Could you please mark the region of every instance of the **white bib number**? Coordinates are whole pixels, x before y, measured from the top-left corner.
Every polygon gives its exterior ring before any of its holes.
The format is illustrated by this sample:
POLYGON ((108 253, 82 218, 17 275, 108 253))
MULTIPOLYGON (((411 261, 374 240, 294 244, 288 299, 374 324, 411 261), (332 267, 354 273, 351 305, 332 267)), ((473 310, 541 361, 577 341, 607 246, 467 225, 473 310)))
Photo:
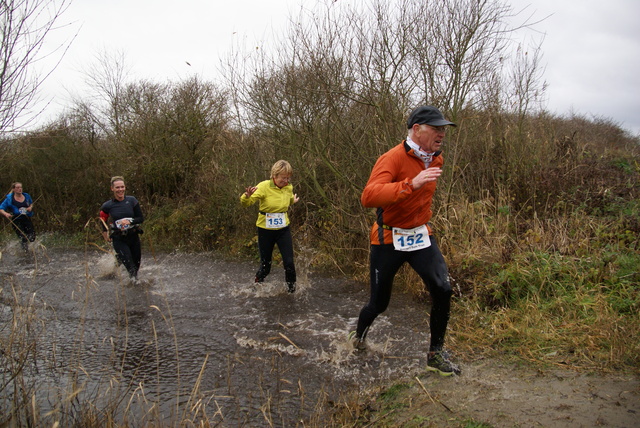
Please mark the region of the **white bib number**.
POLYGON ((279 229, 285 227, 286 225, 285 213, 265 213, 266 221, 266 228, 271 229, 279 229))
POLYGON ((133 227, 133 223, 132 225, 131 222, 134 218, 125 218, 117 220, 116 219, 115 224, 116 228, 122 231, 124 231, 129 229, 133 227), (129 223, 125 224, 122 220, 128 220, 129 223))
POLYGON ((399 251, 414 251, 428 247, 431 245, 428 232, 426 224, 416 228, 410 229, 392 228, 393 236, 393 240, 394 248, 399 251))

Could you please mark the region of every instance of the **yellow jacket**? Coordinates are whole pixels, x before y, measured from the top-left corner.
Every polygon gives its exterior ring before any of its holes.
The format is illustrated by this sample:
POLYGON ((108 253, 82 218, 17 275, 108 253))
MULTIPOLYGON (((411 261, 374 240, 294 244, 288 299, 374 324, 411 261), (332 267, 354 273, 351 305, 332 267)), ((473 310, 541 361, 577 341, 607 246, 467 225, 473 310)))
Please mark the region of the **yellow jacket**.
POLYGON ((257 227, 266 228, 266 213, 285 213, 285 227, 289 225, 289 219, 286 213, 288 209, 294 202, 293 186, 289 184, 281 188, 276 186, 272 179, 260 182, 257 186, 257 190, 248 198, 243 192, 240 197, 240 201, 243 206, 247 207, 259 201, 259 214, 256 223, 257 227))

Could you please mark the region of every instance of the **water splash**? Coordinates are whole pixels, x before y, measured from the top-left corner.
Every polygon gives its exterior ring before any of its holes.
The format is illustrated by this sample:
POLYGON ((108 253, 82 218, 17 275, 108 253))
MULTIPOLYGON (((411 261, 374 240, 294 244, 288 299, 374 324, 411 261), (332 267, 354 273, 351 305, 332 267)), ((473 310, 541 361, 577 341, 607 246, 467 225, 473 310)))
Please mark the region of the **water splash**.
MULTIPOLYGON (((38 364, 56 366, 55 373, 40 367, 38 384, 63 388, 74 383, 60 382, 60 373, 71 373, 85 383, 87 391, 127 392, 130 384, 143 389, 145 399, 161 408, 184 402, 196 383, 203 402, 212 404, 211 414, 221 411, 228 425, 241 425, 243 420, 261 420, 265 407, 273 418, 292 423, 313 413, 317 402, 327 395, 336 399, 347 390, 401 376, 424 365, 427 343, 425 307, 406 296, 394 295, 389 310, 377 319, 367 339, 368 352, 355 353, 347 335, 355 328, 358 312, 368 298, 367 286, 336 278, 314 276, 302 262, 298 291, 287 294, 282 267, 276 267, 266 282, 259 284, 251 282, 254 264, 220 260, 211 254, 144 254, 140 274, 143 286, 131 286, 121 279, 127 276, 111 254, 64 251, 51 251, 51 260, 37 267, 27 264, 19 268, 33 275, 18 277, 26 293, 37 288, 39 298, 49 307, 40 314, 44 330, 38 349, 55 348, 55 365, 43 358, 38 364), (307 394, 281 394, 283 379, 292 385, 303 384, 307 394), (266 407, 265 397, 275 400, 266 407)), ((5 249, 0 263, 4 272, 14 270, 16 265, 5 249)))

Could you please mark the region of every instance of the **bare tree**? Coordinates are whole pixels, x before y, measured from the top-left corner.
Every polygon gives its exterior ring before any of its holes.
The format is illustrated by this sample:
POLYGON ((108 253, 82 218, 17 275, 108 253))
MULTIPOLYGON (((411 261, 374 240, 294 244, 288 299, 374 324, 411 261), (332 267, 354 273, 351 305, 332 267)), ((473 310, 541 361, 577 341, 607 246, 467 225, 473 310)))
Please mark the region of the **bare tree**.
MULTIPOLYGON (((90 89, 90 104, 94 113, 94 119, 100 131, 108 135, 112 135, 120 139, 123 127, 123 117, 125 108, 123 99, 126 90, 129 71, 124 52, 109 52, 105 50, 97 54, 94 61, 85 72, 86 82, 90 89)), ((81 105, 86 101, 77 101, 76 104, 81 105)))
POLYGON ((511 110, 517 113, 519 122, 523 121, 525 117, 535 105, 544 101, 544 95, 546 91, 546 82, 543 81, 544 69, 541 65, 541 44, 530 47, 531 53, 522 46, 518 46, 516 54, 513 58, 510 70, 510 82, 513 87, 510 105, 511 110))
MULTIPOLYGON (((37 72, 35 64, 40 60, 56 52, 43 52, 45 38, 56 29, 56 23, 69 6, 71 0, 0 0, 0 132, 9 132, 14 131, 21 126, 16 126, 17 119, 27 115, 37 100, 39 90, 44 80, 55 69, 69 44, 57 48, 62 48, 58 62, 48 69, 41 73, 37 72)), ((26 118, 26 123, 33 119, 33 116, 26 118)))

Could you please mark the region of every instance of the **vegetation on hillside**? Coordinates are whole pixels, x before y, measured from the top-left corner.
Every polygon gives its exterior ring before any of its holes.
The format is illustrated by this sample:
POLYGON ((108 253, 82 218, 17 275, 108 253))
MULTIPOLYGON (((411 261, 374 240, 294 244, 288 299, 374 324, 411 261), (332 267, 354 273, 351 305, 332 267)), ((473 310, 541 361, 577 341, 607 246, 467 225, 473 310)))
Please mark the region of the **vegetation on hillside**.
MULTIPOLYGON (((365 11, 335 4, 317 7, 318 13, 307 15, 270 49, 242 57, 239 49, 225 60, 224 83, 205 82, 197 77, 176 83, 126 82, 121 60, 105 55, 89 77, 100 103, 79 100, 73 110, 47 127, 2 141, 0 183, 20 180, 36 200, 38 229, 80 235, 93 227, 99 206, 109 195, 109 176, 125 175, 129 191, 141 200, 147 217, 145 240, 156 249, 213 250, 236 256, 255 257, 254 211, 243 209, 237 200, 244 187, 266 178, 272 162, 283 157, 294 165, 294 185, 302 202, 293 207, 295 241, 317 269, 330 268, 363 280, 367 279, 368 231, 374 214, 360 205, 359 196, 376 158, 406 136, 404 121, 411 107, 425 103, 437 105, 460 126, 451 129, 444 148, 445 170, 439 183, 434 225, 449 263, 463 315, 454 316, 458 345, 463 346, 472 326, 491 325, 494 335, 483 335, 486 345, 523 343, 529 323, 550 322, 549 335, 536 335, 541 348, 526 346, 539 359, 552 337, 571 336, 562 329, 578 324, 600 339, 588 339, 606 355, 598 364, 631 364, 638 361, 638 335, 625 329, 637 321, 639 260, 638 141, 608 118, 560 117, 535 107, 545 87, 539 72, 539 50, 530 56, 522 46, 512 46, 507 38, 509 7, 501 3, 470 0, 442 0, 458 7, 442 8, 434 4, 405 0, 391 4, 373 1, 365 11), (400 25, 410 17, 426 22, 420 32, 400 25), (524 311, 534 319, 518 317, 524 311)), ((579 335, 564 346, 575 358, 591 360, 579 335)), ((422 286, 409 271, 399 281, 418 296, 422 286)))
MULTIPOLYGON (((320 5, 294 25, 274 46, 245 54, 239 46, 224 62, 221 83, 206 82, 197 77, 178 82, 125 81, 122 62, 106 58, 91 77, 95 93, 76 104, 71 111, 40 130, 4 137, 0 144, 0 181, 6 190, 18 179, 37 202, 37 229, 61 233, 99 238, 95 222, 100 204, 109 197, 109 177, 122 174, 126 179, 129 193, 139 197, 146 215, 144 243, 157 249, 211 250, 237 257, 255 257, 254 211, 242 208, 237 199, 244 188, 268 177, 270 167, 277 159, 287 159, 294 167, 294 186, 302 201, 291 209, 295 243, 317 270, 332 269, 363 281, 367 279, 368 233, 374 214, 360 205, 360 193, 378 156, 406 137, 405 117, 413 106, 434 104, 459 126, 446 135, 444 173, 439 182, 433 222, 455 286, 456 300, 448 344, 462 356, 499 351, 536 362, 604 370, 640 368, 640 243, 640 141, 608 118, 552 114, 539 107, 545 87, 540 68, 540 51, 536 47, 514 46, 508 38, 510 8, 502 2, 470 0, 370 2, 365 9, 353 9, 336 1, 320 5)), ((398 279, 399 285, 419 298, 427 298, 416 276, 408 269, 398 279)))

